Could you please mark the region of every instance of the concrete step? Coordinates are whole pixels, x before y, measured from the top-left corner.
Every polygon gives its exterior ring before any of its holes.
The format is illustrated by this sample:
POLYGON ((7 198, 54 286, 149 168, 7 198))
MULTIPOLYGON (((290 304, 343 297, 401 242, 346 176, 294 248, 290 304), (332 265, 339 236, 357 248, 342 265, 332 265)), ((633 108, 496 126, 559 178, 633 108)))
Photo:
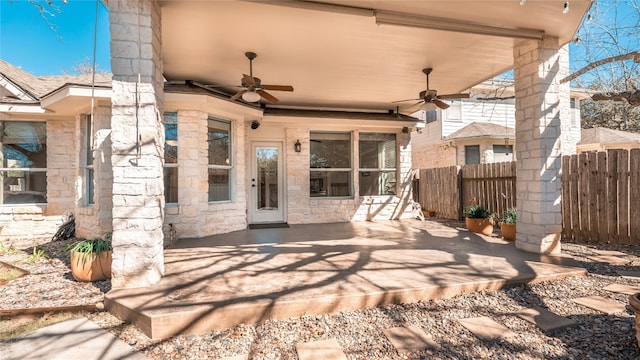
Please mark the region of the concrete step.
POLYGON ((385 335, 394 346, 398 352, 411 352, 424 350, 430 348, 434 348, 438 346, 433 340, 431 335, 426 334, 422 329, 416 326, 407 326, 405 327, 398 327, 387 329, 383 331, 385 335))
POLYGON ((596 262, 602 263, 606 263, 612 265, 625 265, 631 262, 630 261, 630 260, 622 258, 618 256, 606 255, 597 255, 593 256, 588 256, 587 258, 596 262))
POLYGON ((332 338, 330 339, 320 340, 311 342, 295 344, 299 360, 315 360, 319 359, 328 360, 348 360, 336 338, 332 338))
POLYGON ((626 253, 614 250, 595 250, 593 251, 599 255, 621 256, 626 256, 629 254, 626 254, 626 253))
POLYGON ((573 299, 574 302, 589 308, 608 314, 612 314, 622 312, 626 309, 625 305, 615 301, 598 296, 588 296, 590 297, 585 297, 573 299))
POLYGON ((640 280, 640 271, 619 270, 618 270, 615 272, 617 273, 624 278, 635 280, 640 280))
POLYGON ((537 326, 545 332, 549 332, 558 329, 575 326, 578 324, 570 319, 559 315, 542 308, 526 308, 514 314, 519 317, 537 326))
POLYGON ((509 338, 516 334, 501 324, 488 317, 478 317, 476 318, 459 319, 458 322, 477 337, 486 341, 497 341, 509 338))
POLYGON ((220 360, 248 360, 249 358, 249 356, 247 355, 235 355, 237 356, 232 356, 219 359, 220 360))
POLYGON ((624 294, 628 295, 632 295, 638 293, 640 293, 640 286, 633 286, 621 284, 617 284, 613 283, 615 284, 611 284, 604 288, 604 290, 612 292, 624 294))

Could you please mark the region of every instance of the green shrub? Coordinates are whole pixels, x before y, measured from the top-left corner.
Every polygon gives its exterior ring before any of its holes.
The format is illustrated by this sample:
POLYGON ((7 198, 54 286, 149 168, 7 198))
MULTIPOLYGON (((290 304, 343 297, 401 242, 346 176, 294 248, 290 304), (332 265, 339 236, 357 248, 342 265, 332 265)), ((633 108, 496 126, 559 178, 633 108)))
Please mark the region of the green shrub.
POLYGON ((491 218, 492 216, 491 212, 487 209, 480 205, 470 205, 470 206, 466 208, 464 212, 464 216, 468 218, 480 219, 484 219, 491 218))
POLYGON ((88 253, 94 253, 98 254, 104 251, 112 251, 111 234, 112 233, 108 233, 104 239, 99 237, 92 239, 81 239, 71 243, 65 247, 65 251, 73 252, 88 253))
POLYGON ((38 260, 42 258, 46 258, 46 247, 42 247, 34 246, 33 249, 32 254, 27 260, 28 263, 34 263, 38 260))
POLYGON ((501 219, 502 223, 509 224, 516 224, 517 220, 517 209, 514 207, 506 210, 501 219))

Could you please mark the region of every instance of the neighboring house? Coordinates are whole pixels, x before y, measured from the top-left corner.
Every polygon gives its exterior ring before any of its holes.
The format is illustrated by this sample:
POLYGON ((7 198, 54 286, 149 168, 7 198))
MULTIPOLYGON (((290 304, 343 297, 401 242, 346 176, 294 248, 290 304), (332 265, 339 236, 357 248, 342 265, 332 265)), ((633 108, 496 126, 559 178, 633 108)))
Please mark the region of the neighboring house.
MULTIPOLYGON (((429 111, 421 111, 413 115, 426 121, 426 127, 419 132, 412 133, 412 159, 414 168, 430 168, 457 165, 510 161, 515 160, 515 102, 513 90, 513 82, 504 80, 490 80, 475 86, 469 90, 471 97, 467 99, 451 100, 446 101, 450 107, 445 110, 437 109, 429 111)), ((587 96, 585 92, 573 89, 571 93, 570 111, 571 125, 571 134, 575 140, 580 140, 580 100, 587 96)))
MULTIPOLYGON (((164 165, 165 231, 172 225, 180 237, 198 237, 245 229, 247 224, 278 223, 294 224, 408 218, 411 210, 409 191, 410 153, 408 128, 415 128, 421 121, 404 115, 381 113, 263 109, 232 103, 217 93, 190 82, 165 85, 164 124, 164 165), (289 124, 300 120, 310 122, 305 129, 290 128, 289 124), (278 140, 286 135, 287 143, 278 140)), ((93 92, 95 105, 93 121, 91 117, 91 76, 58 76, 36 77, 0 60, 1 92, 0 111, 5 114, 0 122, 0 142, 3 150, 0 201, 2 235, 6 237, 51 236, 65 211, 75 213, 78 236, 95 236, 112 230, 112 199, 113 177, 110 121, 111 117, 111 75, 99 75, 93 92), (26 228, 38 230, 26 232, 26 228)), ((132 184, 129 191, 137 191, 132 184)))
POLYGON ((581 140, 576 146, 577 152, 600 151, 611 149, 625 149, 640 148, 640 133, 627 132, 600 127, 593 127, 595 128, 582 129, 581 131, 582 135, 581 140))
MULTIPOLYGON (((0 145, 2 149, 0 165, 0 233, 3 239, 18 239, 50 237, 57 229, 63 214, 68 211, 83 219, 78 225, 81 231, 89 226, 92 234, 102 234, 111 230, 109 202, 93 206, 93 196, 95 192, 111 195, 111 188, 105 184, 102 189, 94 189, 93 182, 84 180, 96 176, 108 178, 110 157, 102 154, 95 158, 91 152, 89 142, 91 129, 90 108, 92 94, 96 105, 96 118, 108 123, 110 114, 111 74, 96 74, 94 88, 92 75, 34 76, 0 59, 0 145), (96 221, 85 221, 83 216, 93 217, 96 221)), ((103 133, 101 139, 95 139, 96 143, 104 140, 109 136, 103 133)))

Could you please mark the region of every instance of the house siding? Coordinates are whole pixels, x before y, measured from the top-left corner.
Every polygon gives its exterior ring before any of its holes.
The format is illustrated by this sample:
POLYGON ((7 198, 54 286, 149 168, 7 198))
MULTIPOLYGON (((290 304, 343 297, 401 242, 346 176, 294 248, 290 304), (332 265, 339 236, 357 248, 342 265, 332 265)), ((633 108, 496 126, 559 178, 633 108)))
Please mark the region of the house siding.
MULTIPOLYGON (((414 169, 442 167, 465 164, 464 145, 480 145, 481 162, 493 162, 493 145, 504 145, 507 136, 512 147, 515 143, 513 130, 510 134, 495 133, 488 136, 480 136, 472 138, 458 139, 448 139, 447 137, 466 126, 476 122, 490 123, 504 127, 515 129, 516 125, 515 116, 515 105, 513 100, 484 101, 472 99, 468 99, 448 101, 450 107, 446 110, 438 110, 438 120, 426 125, 421 133, 412 134, 413 158, 413 165, 414 169)), ((579 100, 575 98, 576 102, 575 108, 566 107, 571 113, 572 121, 570 131, 570 137, 576 141, 580 140, 580 113, 579 100)), ((422 117, 424 120, 424 113, 420 113, 422 117)))

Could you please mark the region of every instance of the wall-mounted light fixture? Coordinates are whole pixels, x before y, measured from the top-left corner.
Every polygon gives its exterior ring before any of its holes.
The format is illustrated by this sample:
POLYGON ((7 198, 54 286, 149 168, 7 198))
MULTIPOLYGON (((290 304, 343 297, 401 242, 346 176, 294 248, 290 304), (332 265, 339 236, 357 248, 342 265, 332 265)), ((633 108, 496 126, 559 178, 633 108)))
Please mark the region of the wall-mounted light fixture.
POLYGON ((294 145, 294 148, 295 152, 301 152, 301 144, 299 140, 299 138, 294 145))
POLYGON ((251 129, 255 130, 256 129, 260 126, 260 122, 256 121, 258 120, 253 120, 255 121, 252 121, 251 126, 250 124, 251 128, 251 129))
POLYGON ((402 129, 402 133, 405 133, 406 134, 410 132, 409 128, 407 127, 403 127, 402 129))

